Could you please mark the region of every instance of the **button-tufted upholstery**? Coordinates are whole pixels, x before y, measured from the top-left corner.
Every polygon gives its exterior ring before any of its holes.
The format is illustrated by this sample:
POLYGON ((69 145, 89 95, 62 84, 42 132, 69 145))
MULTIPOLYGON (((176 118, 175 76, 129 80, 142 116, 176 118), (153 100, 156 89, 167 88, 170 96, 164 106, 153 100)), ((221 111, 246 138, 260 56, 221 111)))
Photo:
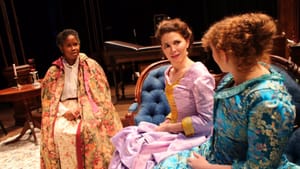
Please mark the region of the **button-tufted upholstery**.
POLYGON ((141 92, 141 98, 142 102, 141 102, 138 114, 135 116, 134 121, 135 119, 135 124, 139 124, 141 121, 145 121, 150 122, 156 124, 158 124, 164 121, 166 115, 168 115, 170 110, 166 97, 164 93, 165 83, 164 72, 168 66, 169 65, 164 65, 162 66, 157 68, 150 71, 148 75, 144 81, 143 84, 141 92))
POLYGON ((170 110, 166 97, 164 93, 165 83, 164 73, 169 64, 168 60, 162 60, 164 61, 159 61, 152 64, 147 67, 141 74, 136 84, 135 94, 136 98, 135 102, 128 109, 129 113, 133 113, 134 115, 133 120, 134 118, 134 125, 138 125, 142 121, 146 121, 151 123, 158 124, 164 121, 166 115, 168 115, 170 110))

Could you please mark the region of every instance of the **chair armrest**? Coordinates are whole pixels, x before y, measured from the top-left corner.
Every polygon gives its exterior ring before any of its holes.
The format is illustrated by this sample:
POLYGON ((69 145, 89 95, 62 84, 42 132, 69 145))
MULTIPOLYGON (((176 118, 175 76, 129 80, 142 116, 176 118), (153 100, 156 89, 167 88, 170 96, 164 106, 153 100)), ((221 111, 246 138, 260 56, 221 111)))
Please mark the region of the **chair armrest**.
POLYGON ((135 102, 131 104, 128 109, 128 113, 130 113, 137 112, 138 106, 139 104, 136 102, 135 102))
POLYGON ((128 113, 125 115, 124 119, 121 119, 123 126, 124 127, 135 125, 134 118, 134 117, 136 114, 139 104, 136 102, 135 102, 131 104, 128 109, 128 113))

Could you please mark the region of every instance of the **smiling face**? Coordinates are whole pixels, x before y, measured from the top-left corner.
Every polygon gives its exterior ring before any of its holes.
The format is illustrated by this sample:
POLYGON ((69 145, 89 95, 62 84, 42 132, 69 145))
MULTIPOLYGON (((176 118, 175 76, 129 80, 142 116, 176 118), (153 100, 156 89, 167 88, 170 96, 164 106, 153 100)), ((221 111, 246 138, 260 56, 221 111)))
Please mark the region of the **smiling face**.
POLYGON ((64 57, 69 64, 72 65, 74 64, 79 54, 80 50, 80 43, 78 39, 73 35, 68 35, 60 47, 61 52, 62 52, 64 57))
POLYGON ((189 46, 189 41, 188 41, 185 39, 183 37, 180 33, 176 32, 169 32, 162 35, 161 40, 161 47, 164 54, 167 58, 172 64, 181 63, 186 59, 188 55, 188 51, 187 50, 189 46))

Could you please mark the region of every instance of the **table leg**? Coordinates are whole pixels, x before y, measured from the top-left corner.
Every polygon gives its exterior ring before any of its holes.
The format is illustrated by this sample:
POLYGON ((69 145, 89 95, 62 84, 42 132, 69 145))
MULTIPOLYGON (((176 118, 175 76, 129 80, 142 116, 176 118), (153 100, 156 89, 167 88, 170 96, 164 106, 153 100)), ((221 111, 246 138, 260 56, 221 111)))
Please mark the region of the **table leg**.
POLYGON ((120 87, 122 95, 121 94, 121 99, 125 99, 125 91, 124 93, 125 89, 124 85, 125 81, 124 76, 123 77, 125 70, 125 64, 120 64, 119 73, 120 81, 119 85, 120 83, 120 87))
POLYGON ((14 143, 21 139, 29 128, 30 128, 30 125, 28 121, 26 121, 22 130, 18 136, 14 139, 10 141, 6 142, 5 143, 5 144, 9 144, 14 143))
POLYGON ((116 103, 118 100, 119 95, 118 90, 119 89, 118 86, 117 74, 117 70, 116 66, 118 65, 114 65, 113 68, 113 78, 115 90, 115 98, 114 102, 116 103))
POLYGON ((29 108, 28 102, 26 98, 24 101, 24 104, 26 109, 27 115, 27 119, 26 121, 28 122, 29 128, 31 131, 31 135, 33 135, 34 139, 34 143, 37 144, 37 139, 34 129, 36 127, 35 124, 31 111, 29 108))
POLYGON ((28 107, 28 103, 26 99, 24 99, 24 103, 27 114, 26 115, 26 120, 24 124, 24 126, 20 134, 14 139, 5 143, 6 144, 14 143, 15 142, 21 139, 29 128, 31 131, 31 133, 29 134, 33 135, 34 139, 34 142, 37 146, 37 138, 34 130, 35 126, 35 123, 34 123, 32 115, 30 109, 28 107))
POLYGON ((0 127, 6 136, 8 134, 4 126, 0 120, 0 127))

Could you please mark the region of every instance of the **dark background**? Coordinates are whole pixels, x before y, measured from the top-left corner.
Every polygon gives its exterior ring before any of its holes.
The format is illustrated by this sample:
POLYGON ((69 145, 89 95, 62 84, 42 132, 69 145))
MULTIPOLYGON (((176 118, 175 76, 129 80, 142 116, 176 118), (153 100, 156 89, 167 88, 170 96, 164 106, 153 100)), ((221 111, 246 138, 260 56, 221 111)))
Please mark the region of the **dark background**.
MULTIPOLYGON (((194 33, 195 40, 200 40, 205 30, 214 22, 228 15, 252 11, 256 11, 265 12, 277 19, 277 0, 202 0, 198 1, 194 0, 98 0, 16 0, 11 4, 12 0, 5 0, 8 15, 12 29, 12 33, 16 41, 21 38, 24 50, 25 58, 34 58, 41 78, 50 65, 60 54, 55 44, 55 38, 57 33, 65 28, 72 28, 78 30, 81 40, 81 51, 96 59, 103 67, 103 59, 104 55, 103 50, 103 42, 109 40, 118 40, 146 45, 151 45, 151 37, 154 33, 155 25, 154 20, 154 16, 158 14, 164 14, 172 18, 178 17, 187 22, 191 27, 194 33), (14 6, 18 25, 20 32, 20 36, 17 36, 12 15, 13 6, 14 6), (134 29, 136 33, 134 37, 134 29)), ((23 64, 21 53, 17 49, 17 53, 19 60, 19 64, 23 64)), ((4 35, 3 31, 3 26, 1 26, 1 34, 4 35)), ((5 41, 5 36, 0 37, 5 41)), ((7 62, 13 62, 9 58, 7 62)), ((0 66, 4 66, 3 61, 0 66)), ((6 42, 2 42, 5 46, 6 42)), ((18 47, 16 42, 16 49, 18 47)))

